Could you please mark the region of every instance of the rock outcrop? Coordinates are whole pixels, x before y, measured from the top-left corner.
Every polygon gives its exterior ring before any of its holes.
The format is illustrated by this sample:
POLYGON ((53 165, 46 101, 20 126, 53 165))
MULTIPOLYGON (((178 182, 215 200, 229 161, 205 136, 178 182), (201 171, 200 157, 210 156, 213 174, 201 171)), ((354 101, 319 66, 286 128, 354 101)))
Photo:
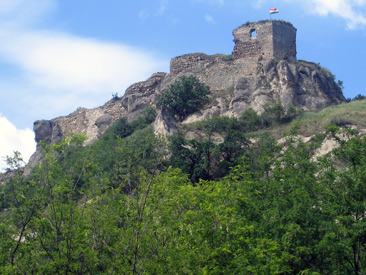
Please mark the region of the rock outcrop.
MULTIPOLYGON (((134 84, 128 88, 122 98, 114 98, 101 107, 90 109, 81 108, 67 116, 56 118, 49 121, 43 120, 34 122, 34 128, 37 143, 42 140, 48 143, 59 141, 70 133, 85 134, 88 138, 86 144, 90 144, 97 140, 119 117, 127 117, 128 121, 134 121, 148 105, 155 107, 157 98, 173 83, 185 75, 193 75, 210 87, 210 103, 205 105, 204 108, 188 117, 183 123, 195 122, 215 115, 238 116, 244 111, 250 108, 260 113, 267 104, 281 103, 285 108, 294 107, 298 109, 316 111, 333 104, 337 104, 345 101, 341 89, 330 72, 314 63, 296 60, 296 30, 290 23, 274 20, 262 22, 246 24, 233 31, 235 45, 233 55, 208 55, 201 53, 186 54, 172 59, 170 73, 156 73, 145 81, 134 84), (258 35, 252 37, 254 30, 258 35), (272 41, 268 46, 265 41, 272 41), (285 37, 282 42, 279 37, 285 37)), ((169 115, 159 112, 154 125, 156 134, 163 135, 170 135, 175 133, 177 129, 177 124, 169 115)))

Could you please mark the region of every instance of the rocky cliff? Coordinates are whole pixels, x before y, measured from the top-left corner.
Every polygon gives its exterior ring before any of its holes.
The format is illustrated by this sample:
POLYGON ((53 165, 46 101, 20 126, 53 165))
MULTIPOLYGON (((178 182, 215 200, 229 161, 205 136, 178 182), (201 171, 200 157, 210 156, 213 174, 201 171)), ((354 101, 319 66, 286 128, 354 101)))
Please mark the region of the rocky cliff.
MULTIPOLYGON (((50 120, 42 120, 34 122, 34 129, 37 143, 42 140, 48 143, 57 142, 71 133, 84 134, 88 137, 87 144, 91 144, 99 138, 112 123, 124 115, 130 121, 136 119, 147 106, 155 107, 157 98, 173 83, 185 75, 193 75, 210 87, 209 102, 199 111, 189 116, 183 123, 189 123, 205 119, 212 116, 239 116, 245 110, 250 108, 260 113, 266 104, 281 103, 285 108, 294 107, 298 109, 316 111, 333 104, 337 104, 345 101, 340 86, 335 83, 334 76, 327 70, 314 63, 303 61, 298 61, 294 55, 293 44, 289 48, 291 58, 286 58, 282 48, 275 49, 281 43, 272 43, 273 57, 268 58, 268 52, 272 51, 266 47, 266 59, 261 52, 264 47, 257 47, 258 54, 254 56, 252 50, 250 58, 246 58, 246 49, 241 38, 245 33, 249 36, 256 27, 259 31, 257 37, 250 38, 256 46, 262 41, 267 41, 269 36, 281 33, 281 24, 277 24, 277 30, 271 32, 267 30, 265 26, 274 27, 267 22, 251 23, 250 28, 246 25, 234 30, 234 35, 240 32, 240 38, 235 37, 234 55, 208 55, 201 53, 195 53, 176 57, 171 60, 170 73, 155 73, 148 80, 131 85, 121 98, 113 98, 103 106, 92 109, 81 108, 67 116, 60 117, 50 120), (284 59, 276 59, 276 51, 280 52, 284 59), (245 51, 240 54, 240 50, 245 51)), ((177 124, 168 114, 159 113, 154 124, 156 134, 170 135, 175 133, 177 124)), ((284 22, 285 28, 289 28, 289 23, 284 22)), ((252 47, 249 42, 245 41, 248 47, 252 47)), ((36 154, 31 161, 37 160, 36 154)), ((273 36, 273 40, 280 39, 273 36)))

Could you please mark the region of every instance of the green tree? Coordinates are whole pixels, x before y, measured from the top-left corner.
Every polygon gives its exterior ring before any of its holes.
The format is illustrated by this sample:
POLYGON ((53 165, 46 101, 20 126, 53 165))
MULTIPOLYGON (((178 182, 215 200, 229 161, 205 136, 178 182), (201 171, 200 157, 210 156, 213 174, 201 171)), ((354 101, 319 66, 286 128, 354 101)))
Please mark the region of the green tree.
POLYGON ((327 238, 324 242, 324 249, 330 249, 327 251, 332 257, 333 269, 350 274, 364 274, 366 270, 366 205, 366 139, 355 137, 347 141, 342 143, 340 147, 334 150, 333 154, 331 159, 323 160, 325 165, 322 181, 327 189, 324 206, 333 220, 327 224, 327 238))
POLYGON ((13 157, 7 156, 7 162, 9 166, 8 171, 12 171, 13 175, 3 188, 3 195, 1 198, 1 204, 6 207, 0 214, 1 216, 0 231, 1 229, 0 240, 1 245, 0 251, 1 265, 4 269, 4 273, 7 271, 24 271, 17 260, 24 257, 28 251, 24 241, 28 238, 32 221, 37 216, 42 203, 44 189, 44 185, 36 185, 35 182, 29 182, 24 178, 22 170, 20 169, 23 165, 23 162, 19 152, 15 152, 13 157))
MULTIPOLYGON (((324 236, 321 225, 330 219, 322 210, 322 192, 324 191, 317 181, 318 168, 317 163, 312 161, 312 155, 308 145, 289 135, 285 148, 281 152, 270 144, 271 140, 264 140, 265 144, 259 144, 259 159, 256 159, 254 165, 259 165, 256 170, 252 170, 253 164, 249 158, 241 166, 247 173, 247 177, 252 178, 251 184, 244 186, 248 199, 251 203, 252 209, 248 211, 248 219, 256 229, 256 238, 268 239, 276 245, 281 252, 277 256, 277 261, 281 262, 281 267, 285 272, 283 274, 323 274, 328 274, 325 270, 330 271, 322 263, 324 256, 317 247, 318 243, 322 241, 324 236), (265 176, 259 172, 262 171, 266 172, 265 176)), ((239 170, 236 177, 241 181, 243 172, 239 170)))
POLYGON ((356 95, 352 100, 351 98, 351 101, 355 101, 364 100, 366 99, 366 96, 361 94, 356 95))
POLYGON ((170 161, 173 167, 179 168, 186 173, 187 173, 192 182, 197 182, 201 179, 210 179, 210 172, 211 162, 213 158, 212 151, 215 146, 212 142, 208 140, 201 142, 195 139, 189 140, 184 139, 181 135, 173 135, 170 139, 169 147, 172 153, 170 159, 170 161))
POLYGON ((264 107, 264 111, 261 115, 262 125, 265 127, 271 127, 271 126, 280 124, 287 123, 293 120, 298 114, 295 108, 291 107, 286 110, 282 104, 278 103, 277 104, 271 105, 267 105, 264 107))
POLYGON ((262 122, 261 118, 254 110, 250 109, 248 109, 243 112, 239 119, 242 129, 246 132, 256 131, 257 130, 262 128, 262 122))
POLYGON ((181 121, 187 117, 190 114, 198 110, 204 104, 207 99, 207 95, 210 89, 209 86, 202 83, 195 77, 191 75, 192 76, 184 76, 178 81, 169 86, 169 90, 165 91, 161 97, 157 100, 157 106, 169 112, 172 116, 181 121))
POLYGON ((88 182, 87 172, 91 167, 88 158, 78 158, 72 157, 71 151, 77 151, 85 139, 81 137, 70 137, 58 144, 44 145, 42 160, 38 166, 33 168, 31 175, 26 178, 20 173, 19 177, 13 177, 6 185, 12 192, 6 192, 8 204, 8 218, 2 221, 0 228, 3 232, 1 241, 3 249, 8 252, 7 260, 4 264, 4 273, 20 273, 24 274, 31 273, 45 274, 58 272, 63 274, 74 273, 86 273, 86 266, 91 266, 90 262, 86 265, 86 251, 92 251, 85 246, 85 237, 82 230, 85 226, 83 218, 83 207, 79 207, 82 201, 81 197, 84 188, 89 186, 84 182, 88 182))
POLYGON ((156 177, 156 182, 152 185, 150 199, 148 203, 148 207, 151 219, 150 225, 155 237, 151 238, 156 242, 156 252, 147 266, 154 269, 145 270, 149 273, 164 273, 173 274, 182 273, 195 274, 199 273, 208 274, 274 274, 284 270, 281 266, 280 249, 276 242, 263 238, 257 238, 256 230, 247 219, 252 204, 247 198, 244 186, 253 184, 248 178, 239 180, 234 175, 219 181, 201 181, 197 184, 193 185, 179 169, 170 169, 156 177))
POLYGON ((114 132, 116 136, 117 137, 124 138, 131 135, 132 134, 134 130, 131 125, 127 122, 127 118, 123 117, 122 118, 118 120, 117 125, 116 123, 114 132))
POLYGON ((235 130, 229 130, 223 141, 219 146, 219 150, 222 157, 222 161, 220 161, 221 176, 226 175, 231 167, 233 167, 238 164, 237 162, 239 158, 244 157, 250 142, 245 136, 242 132, 235 130))

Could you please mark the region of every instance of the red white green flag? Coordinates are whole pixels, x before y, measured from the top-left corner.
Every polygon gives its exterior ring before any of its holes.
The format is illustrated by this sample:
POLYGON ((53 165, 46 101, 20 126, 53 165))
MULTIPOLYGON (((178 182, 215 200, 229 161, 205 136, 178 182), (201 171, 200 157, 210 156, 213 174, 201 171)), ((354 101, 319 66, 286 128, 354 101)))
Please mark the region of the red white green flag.
POLYGON ((272 8, 268 11, 270 11, 270 14, 278 13, 280 11, 276 8, 272 8))

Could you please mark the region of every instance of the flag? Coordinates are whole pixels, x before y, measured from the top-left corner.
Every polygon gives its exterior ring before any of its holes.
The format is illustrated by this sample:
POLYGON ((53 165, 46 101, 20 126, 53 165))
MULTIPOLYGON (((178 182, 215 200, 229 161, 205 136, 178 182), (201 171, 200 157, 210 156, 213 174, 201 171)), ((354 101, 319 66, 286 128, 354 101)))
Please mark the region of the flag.
POLYGON ((270 14, 278 13, 279 12, 277 8, 273 8, 269 10, 270 14))

